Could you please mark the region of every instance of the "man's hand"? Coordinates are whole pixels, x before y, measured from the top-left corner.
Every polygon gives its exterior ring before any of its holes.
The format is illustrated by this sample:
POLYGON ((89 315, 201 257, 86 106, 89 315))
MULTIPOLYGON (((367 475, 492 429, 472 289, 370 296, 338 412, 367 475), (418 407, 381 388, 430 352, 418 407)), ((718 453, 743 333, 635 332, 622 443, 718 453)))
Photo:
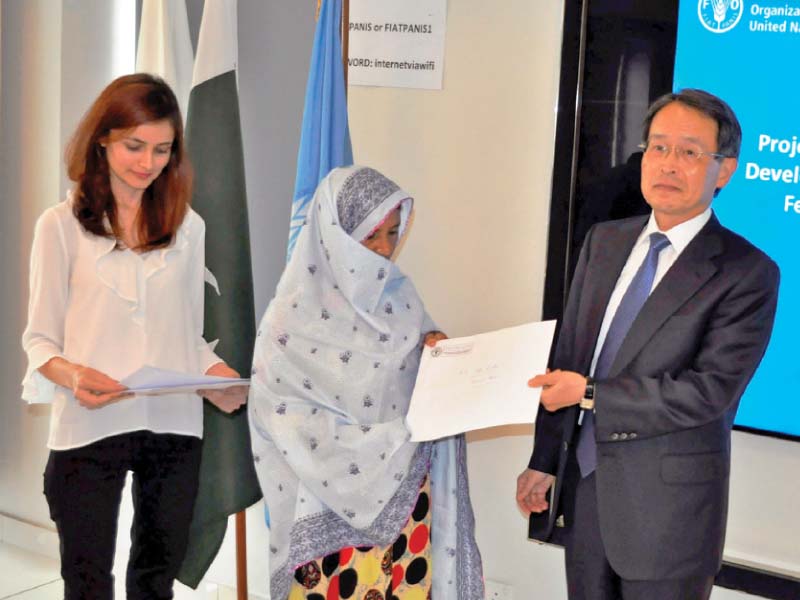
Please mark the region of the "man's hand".
POLYGON ((527 515, 533 512, 538 513, 548 509, 549 505, 546 499, 546 495, 556 478, 552 475, 528 468, 519 475, 517 481, 516 501, 522 512, 527 515))
POLYGON ((579 404, 584 396, 586 389, 586 378, 579 373, 568 371, 555 370, 542 375, 538 375, 529 380, 528 387, 543 387, 540 401, 547 411, 553 412, 565 407, 579 404))
POLYGON ((432 331, 425 334, 424 339, 424 344, 428 346, 435 346, 437 342, 443 340, 448 339, 447 335, 442 332, 438 331, 432 331))

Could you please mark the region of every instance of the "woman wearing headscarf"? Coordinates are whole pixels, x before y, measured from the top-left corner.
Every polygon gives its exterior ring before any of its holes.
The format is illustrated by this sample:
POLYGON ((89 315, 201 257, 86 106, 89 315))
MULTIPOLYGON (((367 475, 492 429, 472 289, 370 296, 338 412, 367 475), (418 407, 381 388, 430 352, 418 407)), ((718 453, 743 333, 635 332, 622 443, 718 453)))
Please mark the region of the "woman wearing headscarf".
POLYGON ((481 561, 474 537, 474 519, 469 498, 463 435, 425 443, 411 443, 405 419, 415 381, 423 341, 432 344, 441 339, 413 285, 391 259, 407 234, 413 200, 394 183, 372 168, 352 167, 333 170, 320 184, 309 207, 307 221, 257 334, 249 409, 254 458, 269 514, 271 594, 277 600, 351 598, 378 600, 428 598, 462 600, 483 598, 481 561))

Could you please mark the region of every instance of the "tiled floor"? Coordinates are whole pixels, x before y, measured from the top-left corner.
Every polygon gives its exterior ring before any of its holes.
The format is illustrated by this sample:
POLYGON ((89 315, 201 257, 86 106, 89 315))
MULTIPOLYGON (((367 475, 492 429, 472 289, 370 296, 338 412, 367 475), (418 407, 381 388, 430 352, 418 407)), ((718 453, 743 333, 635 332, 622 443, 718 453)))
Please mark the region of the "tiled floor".
POLYGON ((58 598, 61 593, 61 583, 59 573, 59 564, 56 560, 9 545, 0 543, 0 599, 29 600, 46 600, 58 598), (55 587, 55 591, 51 592, 46 589, 55 587))
MULTIPOLYGON (((9 544, 0 542, 0 600, 63 600, 63 587, 59 574, 59 562, 54 559, 19 548, 9 544)), ((230 588, 213 584, 201 584, 197 591, 176 582, 175 589, 175 600, 236 600, 236 592, 230 588)), ((738 592, 714 587, 711 600, 748 600, 757 598, 738 592)), ((125 599, 124 582, 117 581, 116 600, 125 599)), ((251 595, 251 600, 257 599, 251 595)))
MULTIPOLYGON (((0 543, 0 600, 63 600, 63 586, 59 573, 59 564, 57 560, 34 553, 9 544, 0 543)), ((175 600, 236 600, 236 593, 232 589, 214 584, 201 584, 198 590, 193 590, 176 582, 175 589, 175 600)), ((116 599, 125 599, 124 581, 117 581, 116 599)))
MULTIPOLYGON (((0 513, 0 600, 63 600, 63 592, 58 555, 58 539, 54 528, 29 523, 0 513)), ((177 582, 174 586, 175 600, 237 600, 234 581, 236 568, 235 517, 229 518, 228 531, 216 559, 207 572, 207 578, 195 591, 177 582)), ((267 546, 264 540, 263 507, 252 507, 248 522, 248 537, 252 542, 248 552, 249 600, 268 600, 265 577, 268 567, 267 546)), ((130 548, 130 539, 126 534, 130 529, 133 515, 132 504, 126 491, 121 508, 118 541, 115 551, 116 600, 125 600, 125 566, 130 548)))

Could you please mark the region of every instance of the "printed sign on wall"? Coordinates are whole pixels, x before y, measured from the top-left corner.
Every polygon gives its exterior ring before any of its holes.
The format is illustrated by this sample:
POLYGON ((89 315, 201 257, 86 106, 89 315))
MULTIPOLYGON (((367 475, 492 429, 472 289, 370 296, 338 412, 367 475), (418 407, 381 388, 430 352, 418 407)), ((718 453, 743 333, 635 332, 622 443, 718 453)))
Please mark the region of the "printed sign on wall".
POLYGON ((349 85, 357 85, 435 89, 442 89, 446 12, 446 0, 351 0, 350 7, 348 71, 349 85))

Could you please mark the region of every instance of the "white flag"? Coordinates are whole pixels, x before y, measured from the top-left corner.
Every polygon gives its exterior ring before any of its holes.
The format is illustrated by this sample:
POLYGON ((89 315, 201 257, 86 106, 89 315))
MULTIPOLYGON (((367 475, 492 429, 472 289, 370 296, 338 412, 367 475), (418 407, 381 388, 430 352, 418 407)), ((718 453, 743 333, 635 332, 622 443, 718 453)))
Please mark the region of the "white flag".
POLYGON ((143 0, 139 37, 137 48, 136 71, 152 73, 161 77, 171 86, 177 97, 184 120, 187 113, 188 101, 192 83, 193 55, 185 0, 143 0))

